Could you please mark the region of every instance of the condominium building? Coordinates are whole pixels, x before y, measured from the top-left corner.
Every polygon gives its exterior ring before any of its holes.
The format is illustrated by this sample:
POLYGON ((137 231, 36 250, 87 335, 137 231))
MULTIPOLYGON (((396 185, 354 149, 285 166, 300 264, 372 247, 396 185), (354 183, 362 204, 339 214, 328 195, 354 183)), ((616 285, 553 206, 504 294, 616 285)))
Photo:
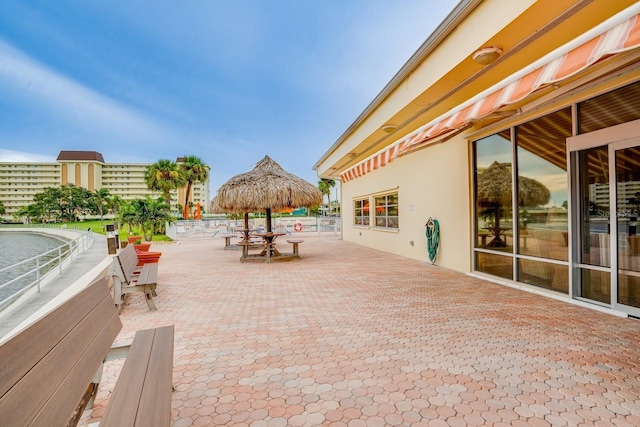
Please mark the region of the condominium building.
MULTIPOLYGON (((34 196, 48 187, 55 187, 69 183, 93 191, 103 188, 125 200, 129 200, 160 195, 149 190, 144 179, 145 170, 148 164, 140 163, 106 163, 101 153, 93 151, 61 151, 54 163, 18 163, 0 162, 0 199, 6 210, 5 217, 13 216, 20 208, 34 203, 34 196)), ((207 182, 194 184, 189 200, 195 205, 200 204, 203 208, 209 205, 209 180, 207 182)), ((172 207, 184 203, 184 189, 172 192, 172 207)))

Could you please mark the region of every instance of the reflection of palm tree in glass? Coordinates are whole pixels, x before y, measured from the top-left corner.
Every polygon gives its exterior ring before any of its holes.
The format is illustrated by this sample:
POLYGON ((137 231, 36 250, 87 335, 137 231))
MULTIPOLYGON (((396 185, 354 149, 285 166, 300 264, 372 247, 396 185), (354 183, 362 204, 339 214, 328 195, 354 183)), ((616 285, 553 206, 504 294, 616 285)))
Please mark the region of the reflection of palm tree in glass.
MULTIPOLYGON (((499 237, 503 230, 500 225, 500 219, 503 208, 511 209, 512 203, 512 175, 510 166, 494 161, 487 169, 478 176, 477 191, 477 198, 479 206, 486 208, 491 211, 494 216, 494 221, 493 226, 488 229, 496 236, 487 246, 494 247, 506 247, 506 242, 499 237)), ((534 206, 543 205, 549 202, 550 198, 550 193, 546 186, 536 180, 519 175, 518 180, 518 206, 534 206)))

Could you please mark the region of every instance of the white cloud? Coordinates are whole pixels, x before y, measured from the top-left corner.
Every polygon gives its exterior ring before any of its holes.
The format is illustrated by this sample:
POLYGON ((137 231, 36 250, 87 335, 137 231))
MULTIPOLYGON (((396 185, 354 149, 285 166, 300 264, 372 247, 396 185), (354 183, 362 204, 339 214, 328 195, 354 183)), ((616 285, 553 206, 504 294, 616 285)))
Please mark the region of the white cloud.
POLYGON ((50 156, 32 153, 11 150, 5 149, 0 149, 0 161, 5 162, 11 163, 16 162, 16 163, 27 162, 52 162, 56 160, 50 156))
POLYGON ((67 123, 78 129, 89 129, 110 135, 122 133, 132 139, 151 141, 164 135, 160 125, 151 118, 117 101, 95 91, 63 75, 26 55, 6 42, 0 40, 0 86, 5 97, 12 96, 18 103, 26 102, 45 111, 50 118, 67 123))

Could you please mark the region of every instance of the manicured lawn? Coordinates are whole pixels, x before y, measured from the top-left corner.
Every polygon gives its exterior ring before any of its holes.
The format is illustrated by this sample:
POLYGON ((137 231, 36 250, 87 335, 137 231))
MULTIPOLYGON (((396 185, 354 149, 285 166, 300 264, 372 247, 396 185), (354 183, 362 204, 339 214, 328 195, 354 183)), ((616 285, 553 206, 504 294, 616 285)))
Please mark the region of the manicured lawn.
MULTIPOLYGON (((104 220, 101 225, 100 220, 91 220, 89 221, 73 222, 67 223, 67 227, 73 227, 81 229, 84 228, 86 229, 91 228, 92 232, 100 234, 106 235, 106 225, 112 223, 104 220)), ((127 237, 130 233, 129 232, 129 228, 126 224, 123 228, 119 229, 119 239, 122 241, 126 241, 127 237)), ((160 235, 154 234, 152 241, 160 242, 165 241, 173 241, 165 235, 160 235)), ((142 235, 139 229, 134 228, 132 235, 142 235)))

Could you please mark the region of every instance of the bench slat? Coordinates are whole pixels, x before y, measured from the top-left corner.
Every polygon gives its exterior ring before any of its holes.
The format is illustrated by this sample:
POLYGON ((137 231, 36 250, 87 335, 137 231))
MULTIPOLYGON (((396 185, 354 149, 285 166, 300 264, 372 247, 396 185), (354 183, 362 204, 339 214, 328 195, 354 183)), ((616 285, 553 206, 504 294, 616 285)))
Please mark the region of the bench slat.
POLYGON ((27 372, 67 333, 69 326, 77 323, 97 306, 108 292, 106 284, 104 284, 104 289, 100 286, 92 285, 47 315, 0 346, 0 359, 3 365, 0 371, 0 396, 4 395, 13 384, 27 372))
POLYGON ((101 420, 101 426, 155 426, 170 425, 171 417, 171 386, 173 359, 173 342, 174 326, 168 326, 163 328, 138 331, 135 336, 129 354, 126 359, 118 381, 110 398, 109 403, 101 420))
POLYGON ((134 278, 132 283, 139 284, 152 284, 156 282, 157 276, 157 264, 144 264, 138 275, 134 278), (155 274, 151 273, 155 270, 155 274), (151 267, 155 265, 155 268, 151 267))
MULTIPOLYGON (((64 425, 68 422, 101 363, 116 337, 121 329, 120 325, 111 322, 100 334, 92 344, 91 349, 86 352, 82 356, 71 372, 60 385, 58 391, 54 395, 43 407, 33 424, 35 426, 41 425, 41 426, 64 425), (78 390, 80 393, 70 394, 71 390, 78 390), (69 410, 61 411, 66 403, 69 410)), ((113 313, 114 318, 118 318, 117 313, 113 313)))
POLYGON ((143 282, 142 280, 141 283, 150 284, 156 284, 157 282, 157 278, 158 270, 157 265, 159 264, 145 264, 142 271, 144 271, 146 276, 143 282))
POLYGON ((137 412, 137 406, 139 402, 139 396, 142 390, 144 383, 144 376, 140 375, 140 371, 144 369, 143 374, 146 374, 146 366, 149 360, 153 342, 153 330, 136 331, 132 345, 113 391, 109 399, 109 403, 101 420, 101 425, 107 426, 111 425, 116 426, 130 426, 134 425, 137 412))
POLYGON ((147 375, 136 422, 136 425, 169 426, 171 422, 171 404, 172 384, 173 362, 174 326, 160 328, 155 330, 155 336, 153 352, 147 371, 147 375))
MULTIPOLYGON (((21 353, 28 354, 31 349, 31 344, 39 348, 39 341, 50 341, 48 335, 56 336, 65 330, 69 332, 58 338, 59 342, 49 343, 49 352, 41 355, 39 360, 20 378, 9 385, 10 389, 0 398, 0 419, 7 425, 28 425, 33 421, 34 425, 65 425, 71 417, 92 378, 122 326, 104 279, 97 282, 57 309, 51 315, 63 313, 58 323, 48 316, 44 322, 37 322, 15 338, 22 340, 24 335, 34 341, 27 342, 21 353), (75 326, 70 325, 66 316, 73 319, 75 308, 84 311, 85 307, 78 307, 78 301, 85 301, 92 310, 89 314, 80 318, 75 326), (86 294, 91 295, 92 299, 86 300, 86 294)), ((20 359, 19 352, 4 360, 20 359)), ((1 347, 2 351, 6 351, 5 347, 14 347, 5 345, 1 347)))
POLYGON ((130 282, 131 278, 134 273, 138 262, 138 258, 134 248, 131 244, 124 249, 123 249, 117 257, 123 272, 127 281, 130 282))

